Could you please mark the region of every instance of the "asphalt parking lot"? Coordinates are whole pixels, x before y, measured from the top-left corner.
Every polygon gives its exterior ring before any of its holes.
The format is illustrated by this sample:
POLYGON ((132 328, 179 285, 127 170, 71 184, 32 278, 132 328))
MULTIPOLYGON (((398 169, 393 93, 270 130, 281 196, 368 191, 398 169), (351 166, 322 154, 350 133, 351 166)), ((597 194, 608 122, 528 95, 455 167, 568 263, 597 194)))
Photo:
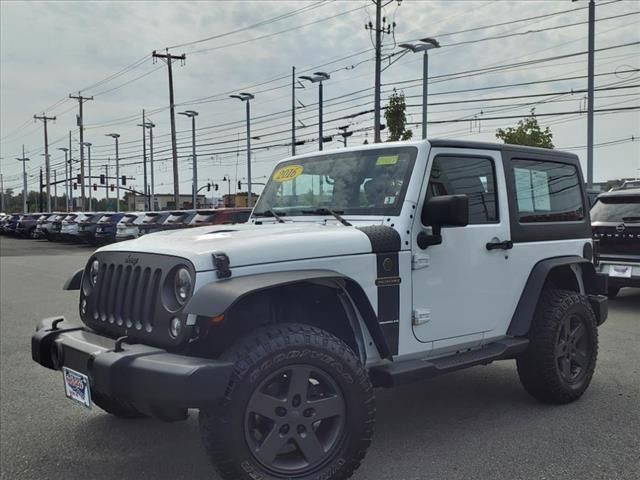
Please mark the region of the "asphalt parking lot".
MULTIPOLYGON (((378 393, 378 421, 374 441, 363 464, 353 478, 360 480, 482 479, 639 479, 640 471, 640 290, 627 290, 611 303, 609 320, 601 327, 599 362, 591 387, 580 401, 564 407, 536 404, 520 387, 513 362, 499 363, 451 374, 430 381, 378 393)), ((84 264, 92 250, 86 247, 0 237, 0 477, 7 480, 60 478, 69 479, 217 479, 200 445, 196 414, 184 422, 168 424, 152 420, 118 420, 96 409, 90 411, 64 398, 61 375, 38 366, 30 359, 30 336, 38 319, 61 314, 74 319, 77 311, 77 292, 62 292, 61 287, 68 276, 84 264)))

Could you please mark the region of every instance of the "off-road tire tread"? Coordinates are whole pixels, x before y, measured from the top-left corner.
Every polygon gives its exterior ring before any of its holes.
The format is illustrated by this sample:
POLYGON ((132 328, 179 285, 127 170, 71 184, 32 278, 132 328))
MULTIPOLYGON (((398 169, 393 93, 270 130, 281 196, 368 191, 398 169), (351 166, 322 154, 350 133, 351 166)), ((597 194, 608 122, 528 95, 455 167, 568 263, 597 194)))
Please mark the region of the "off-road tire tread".
POLYGON ((542 292, 529 334, 530 344, 526 352, 517 358, 517 369, 522 385, 528 393, 541 402, 551 404, 564 404, 572 402, 580 398, 590 383, 596 364, 598 345, 598 338, 597 321, 587 297, 576 292, 551 289, 542 292), (567 310, 577 304, 582 305, 588 318, 589 328, 593 344, 592 355, 592 360, 581 389, 571 389, 557 376, 554 354, 558 325, 567 310))
POLYGON ((224 480, 245 480, 249 478, 226 453, 227 446, 219 433, 229 428, 230 418, 225 413, 230 404, 235 385, 243 379, 246 373, 264 357, 284 347, 294 345, 309 345, 320 346, 338 356, 350 366, 356 380, 366 392, 367 399, 365 406, 367 416, 366 427, 363 435, 359 440, 358 453, 343 466, 338 476, 333 476, 330 480, 341 480, 349 478, 360 465, 365 456, 373 435, 376 411, 374 390, 367 372, 351 349, 340 339, 321 329, 303 324, 279 324, 258 330, 233 346, 222 355, 221 359, 234 363, 234 369, 222 403, 214 408, 200 410, 200 426, 201 436, 206 449, 214 465, 224 480))

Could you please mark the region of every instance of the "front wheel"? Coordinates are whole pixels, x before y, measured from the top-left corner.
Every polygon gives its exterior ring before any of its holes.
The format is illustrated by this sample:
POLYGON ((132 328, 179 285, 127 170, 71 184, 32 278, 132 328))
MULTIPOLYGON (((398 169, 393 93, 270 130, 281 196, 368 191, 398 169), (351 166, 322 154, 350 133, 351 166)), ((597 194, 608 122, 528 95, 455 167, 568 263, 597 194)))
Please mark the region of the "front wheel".
POLYGON ((339 480, 349 478, 363 459, 372 437, 375 418, 375 400, 372 386, 365 370, 350 348, 339 339, 325 331, 305 325, 287 324, 261 329, 231 349, 224 357, 235 364, 231 382, 222 405, 201 410, 199 420, 202 439, 206 450, 224 480, 270 480, 295 478, 301 480, 339 480))
POLYGON ((598 342, 597 320, 588 300, 585 296, 574 292, 558 290, 545 290, 540 298, 529 336, 530 343, 527 351, 517 359, 518 373, 522 384, 527 392, 540 401, 546 403, 560 404, 569 403, 580 398, 590 384, 596 365, 598 342))

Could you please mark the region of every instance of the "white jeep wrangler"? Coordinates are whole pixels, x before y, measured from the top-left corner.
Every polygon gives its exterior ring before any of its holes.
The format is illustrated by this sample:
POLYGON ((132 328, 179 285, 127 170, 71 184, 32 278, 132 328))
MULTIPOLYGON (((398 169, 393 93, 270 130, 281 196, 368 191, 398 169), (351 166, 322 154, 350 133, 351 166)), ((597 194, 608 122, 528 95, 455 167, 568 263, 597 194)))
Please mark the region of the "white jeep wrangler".
POLYGON ((32 339, 32 358, 43 366, 63 372, 66 396, 89 407, 93 404, 119 417, 152 416, 168 420, 185 419, 188 409, 198 409, 204 447, 224 479, 344 479, 350 477, 363 458, 372 438, 376 411, 374 387, 388 387, 498 360, 515 359, 523 387, 539 401, 560 404, 577 400, 588 387, 595 369, 599 326, 607 318, 607 277, 594 272, 590 221, 578 157, 557 151, 487 143, 436 140, 404 143, 386 143, 288 158, 276 166, 247 224, 213 226, 154 234, 99 249, 64 288, 80 290, 79 313, 83 326, 55 317, 41 321, 32 339))

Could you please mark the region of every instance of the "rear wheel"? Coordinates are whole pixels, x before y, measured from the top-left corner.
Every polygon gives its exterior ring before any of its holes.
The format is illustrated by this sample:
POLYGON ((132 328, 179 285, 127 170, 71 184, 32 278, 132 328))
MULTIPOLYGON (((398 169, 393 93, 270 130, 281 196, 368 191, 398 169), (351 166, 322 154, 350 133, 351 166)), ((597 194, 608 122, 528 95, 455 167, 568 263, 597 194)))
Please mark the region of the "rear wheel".
POLYGON ((589 385, 595 369, 598 344, 597 322, 588 300, 585 296, 574 292, 557 290, 546 290, 541 296, 529 335, 530 345, 526 352, 517 359, 517 366, 521 382, 528 393, 542 402, 560 404, 572 402, 580 398, 589 385))
POLYGON ((349 478, 362 460, 371 440, 375 414, 373 389, 366 372, 355 355, 341 340, 322 330, 309 326, 291 324, 269 327, 257 332, 232 349, 224 358, 235 363, 234 373, 222 405, 200 411, 200 430, 205 448, 223 478, 227 480, 270 480, 295 478, 301 480, 323 479, 336 480, 349 478))

